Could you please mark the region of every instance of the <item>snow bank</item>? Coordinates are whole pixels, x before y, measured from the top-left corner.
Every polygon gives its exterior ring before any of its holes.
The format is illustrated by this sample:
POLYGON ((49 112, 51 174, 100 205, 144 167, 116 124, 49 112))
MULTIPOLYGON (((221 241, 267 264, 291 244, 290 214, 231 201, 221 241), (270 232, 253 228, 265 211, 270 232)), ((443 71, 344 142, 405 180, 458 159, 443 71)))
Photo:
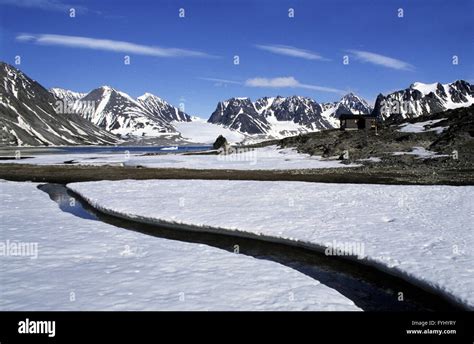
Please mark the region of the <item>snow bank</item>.
POLYGON ((442 154, 438 154, 435 152, 427 150, 423 147, 413 147, 411 152, 394 152, 391 154, 396 156, 403 155, 413 155, 415 156, 419 159, 427 159, 444 157, 448 157, 451 155, 442 154))
POLYGON ((436 127, 427 129, 425 126, 431 126, 446 119, 447 118, 443 118, 441 119, 431 120, 422 122, 412 123, 407 123, 400 125, 398 132, 415 133, 419 133, 431 131, 435 131, 437 134, 441 134, 442 132, 448 128, 449 127, 436 127))
POLYGON ((0 251, 0 311, 36 310, 358 310, 354 303, 336 291, 305 275, 280 264, 232 253, 204 245, 162 239, 115 227, 98 221, 82 219, 61 211, 46 193, 36 189, 36 184, 0 181, 0 246, 26 244, 37 245, 37 259, 32 255, 17 256, 12 249, 0 251))
POLYGON ((136 220, 191 225, 202 230, 218 230, 235 231, 240 235, 247 233, 318 247, 330 247, 337 248, 347 243, 363 249, 358 255, 367 263, 375 265, 427 288, 436 290, 450 298, 474 309, 474 240, 472 222, 474 211, 474 187, 365 185, 304 183, 299 182, 221 181, 187 180, 149 180, 145 181, 94 182, 69 184, 69 187, 103 210, 131 217, 136 220))

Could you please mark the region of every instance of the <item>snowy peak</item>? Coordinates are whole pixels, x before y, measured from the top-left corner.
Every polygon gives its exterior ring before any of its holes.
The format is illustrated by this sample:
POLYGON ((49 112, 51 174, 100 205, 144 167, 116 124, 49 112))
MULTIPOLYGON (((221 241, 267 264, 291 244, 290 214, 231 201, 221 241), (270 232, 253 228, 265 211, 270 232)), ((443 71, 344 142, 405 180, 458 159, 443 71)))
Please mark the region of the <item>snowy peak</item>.
POLYGON ((450 84, 444 85, 442 86, 450 99, 451 102, 460 104, 463 103, 467 103, 461 106, 468 106, 474 103, 474 85, 472 85, 466 81, 462 80, 458 80, 450 84))
POLYGON ((52 88, 48 90, 51 93, 58 99, 63 100, 67 102, 73 102, 80 99, 84 97, 87 93, 83 93, 75 92, 73 91, 60 88, 52 88))
POLYGON ((219 102, 220 105, 224 107, 231 107, 248 106, 253 107, 253 104, 249 97, 234 97, 222 102, 219 102))
POLYGON ((372 112, 372 108, 365 100, 353 93, 349 93, 341 98, 340 102, 335 103, 335 115, 337 118, 342 114, 369 114, 372 112))
POLYGON ((391 93, 385 96, 381 94, 377 97, 374 113, 383 117, 387 118, 393 115, 400 116, 403 118, 414 118, 423 115, 427 115, 437 113, 451 109, 469 106, 474 103, 474 87, 466 81, 462 80, 458 80, 449 84, 433 83, 426 83, 416 82, 411 84, 409 88, 391 93))
POLYGON ((431 93, 434 93, 443 86, 439 83, 435 83, 427 84, 419 82, 416 82, 411 85, 410 84, 410 89, 417 90, 423 94, 425 96, 431 93))
POLYGON ((319 104, 313 100, 309 98, 297 96, 284 97, 277 97, 272 103, 272 104, 265 113, 266 117, 270 117, 274 116, 277 121, 288 121, 303 125, 310 125, 318 119, 316 117, 321 113, 321 108, 319 104))
POLYGON ((258 112, 252 102, 249 98, 232 98, 225 101, 219 102, 215 111, 213 112, 208 121, 209 123, 220 124, 232 129, 237 130, 243 133, 254 134, 263 134, 270 128, 263 115, 258 112))
POLYGON ((351 92, 342 97, 339 103, 353 105, 359 106, 357 105, 363 105, 367 107, 368 108, 370 107, 366 101, 357 95, 351 92))
POLYGON ((172 126, 147 109, 139 102, 123 92, 118 91, 110 87, 105 86, 93 90, 81 100, 90 103, 94 105, 94 112, 83 113, 83 116, 100 127, 119 135, 124 136, 159 136, 163 134, 175 132, 172 126))
POLYGON ((176 121, 181 122, 187 122, 191 121, 191 117, 182 111, 175 107, 171 105, 159 97, 150 93, 145 93, 145 94, 137 98, 138 102, 145 108, 156 116, 156 117, 168 122, 176 121))
MULTIPOLYGON (((19 96, 20 97, 24 95, 29 99, 32 99, 36 97, 34 90, 37 88, 46 91, 42 86, 33 80, 29 78, 23 73, 19 70, 12 66, 4 62, 0 62, 0 72, 2 88, 2 92, 6 95, 12 96, 20 100, 19 96), (23 92, 18 92, 21 90, 23 92)), ((52 103, 53 99, 48 97, 48 101, 52 103)))
POLYGON ((162 99, 155 95, 147 92, 143 94, 144 95, 138 97, 137 100, 140 101, 144 101, 152 99, 156 101, 163 102, 165 102, 162 99))
POLYGON ((256 100, 254 104, 255 107, 258 112, 261 113, 267 110, 272 106, 275 101, 280 101, 283 97, 278 96, 276 97, 264 97, 256 100))

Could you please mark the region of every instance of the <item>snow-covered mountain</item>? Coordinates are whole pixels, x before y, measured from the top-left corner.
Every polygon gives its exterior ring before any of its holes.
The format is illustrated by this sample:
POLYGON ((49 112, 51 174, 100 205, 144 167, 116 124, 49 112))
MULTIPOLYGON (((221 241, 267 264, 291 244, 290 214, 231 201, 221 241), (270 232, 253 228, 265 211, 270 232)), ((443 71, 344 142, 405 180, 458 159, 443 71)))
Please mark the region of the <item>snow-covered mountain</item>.
POLYGON ((86 93, 81 93, 68 90, 60 88, 52 88, 48 90, 58 99, 63 100, 67 102, 73 102, 80 99, 86 95, 88 94, 86 93))
POLYGON ((146 109, 160 118, 164 121, 169 122, 175 121, 180 122, 187 122, 191 121, 191 117, 177 108, 171 105, 162 99, 157 96, 150 93, 145 93, 145 94, 137 98, 138 102, 146 109))
POLYGON ((108 86, 97 88, 86 94, 58 88, 54 88, 49 91, 12 66, 0 62, 0 144, 15 145, 50 145, 105 144, 115 143, 119 140, 115 134, 141 142, 143 138, 155 140, 169 139, 175 142, 203 140, 207 143, 214 140, 211 136, 224 133, 236 140, 241 138, 246 142, 271 138, 278 138, 338 127, 340 114, 375 114, 387 119, 392 113, 404 117, 416 117, 474 104, 474 86, 462 80, 447 84, 436 83, 432 84, 414 83, 409 88, 378 97, 373 111, 367 102, 353 93, 347 94, 338 101, 329 103, 319 103, 310 98, 298 96, 282 97, 263 97, 253 102, 248 98, 233 98, 219 103, 206 124, 201 121, 192 121, 191 117, 155 95, 147 93, 135 99, 125 93, 108 86))
POLYGON ((125 93, 108 86, 104 86, 95 89, 85 95, 66 90, 61 90, 61 92, 51 90, 56 96, 71 104, 73 111, 100 127, 115 134, 125 137, 129 136, 140 137, 156 137, 164 135, 179 135, 171 124, 172 121, 190 121, 190 116, 158 97, 148 93, 135 99, 125 93))
POLYGON ((217 107, 208 120, 209 123, 219 124, 244 133, 253 134, 263 134, 270 130, 270 126, 265 117, 256 108, 254 104, 249 98, 231 98, 231 99, 224 101, 218 103, 217 107))
POLYGON ((332 103, 318 103, 310 98, 298 96, 284 97, 264 97, 253 102, 248 98, 234 98, 218 103, 217 107, 209 119, 210 123, 220 124, 243 133, 254 135, 262 135, 277 138, 308 132, 339 127, 338 118, 342 113, 361 114, 369 114, 372 110, 367 102, 353 93, 349 93, 340 100, 332 103))
MULTIPOLYGON (((353 93, 350 93, 342 97, 340 101, 333 103, 334 107, 334 115, 337 119, 341 114, 368 114, 372 112, 372 108, 365 100, 358 96, 353 93)), ((330 108, 331 103, 326 103, 322 105, 329 105, 330 108)))
POLYGON ((30 146, 51 145, 104 144, 112 144, 118 141, 117 137, 108 132, 103 130, 81 117, 73 113, 69 113, 61 104, 57 104, 57 99, 41 85, 28 77, 24 73, 10 65, 0 62, 0 145, 30 146))
POLYGON ((323 103, 319 104, 322 108, 321 117, 331 124, 331 128, 338 128, 340 124, 339 119, 340 115, 345 114, 350 114, 363 115, 370 114, 373 110, 371 106, 362 98, 353 93, 349 93, 344 96, 338 101, 334 102, 323 103))
POLYGON ((404 118, 412 118, 424 115, 432 114, 460 107, 469 106, 474 103, 474 86, 463 80, 459 80, 452 83, 444 84, 438 83, 426 84, 418 82, 413 83, 409 88, 391 93, 385 96, 381 94, 377 97, 374 109, 374 114, 382 116, 385 119, 393 115, 400 115, 404 118))

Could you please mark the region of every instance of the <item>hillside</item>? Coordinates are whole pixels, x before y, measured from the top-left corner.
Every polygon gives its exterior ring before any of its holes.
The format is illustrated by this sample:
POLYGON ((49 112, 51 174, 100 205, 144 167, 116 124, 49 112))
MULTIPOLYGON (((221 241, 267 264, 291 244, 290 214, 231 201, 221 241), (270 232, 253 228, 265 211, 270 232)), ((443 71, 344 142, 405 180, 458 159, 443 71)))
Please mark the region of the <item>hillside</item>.
POLYGON ((443 168, 465 169, 474 167, 474 105, 469 107, 450 110, 431 115, 420 116, 414 119, 384 122, 381 126, 376 135, 375 131, 342 131, 337 129, 291 137, 280 140, 278 144, 283 147, 296 147, 299 152, 331 158, 342 159, 346 155, 346 161, 360 163, 369 166, 395 166, 405 168, 412 168, 421 165, 443 168))

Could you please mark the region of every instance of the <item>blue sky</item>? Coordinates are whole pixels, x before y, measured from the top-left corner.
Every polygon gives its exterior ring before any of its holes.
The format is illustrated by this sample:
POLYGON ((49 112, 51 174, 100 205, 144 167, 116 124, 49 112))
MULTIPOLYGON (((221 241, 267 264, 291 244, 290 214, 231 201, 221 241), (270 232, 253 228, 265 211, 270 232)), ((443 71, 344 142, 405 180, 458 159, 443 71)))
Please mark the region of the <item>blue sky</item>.
POLYGON ((338 100, 342 94, 351 91, 372 102, 378 94, 408 87, 413 82, 449 82, 459 79, 474 80, 473 23, 474 1, 468 0, 334 0, 330 1, 272 0, 206 0, 135 1, 113 0, 96 1, 76 0, 0 0, 0 60, 13 64, 17 55, 22 56, 19 68, 46 87, 61 87, 85 93, 101 85, 109 85, 135 97, 147 92, 155 94, 175 105, 183 102, 187 113, 208 119, 218 101, 233 97, 250 97, 300 95, 312 97, 319 102, 338 100), (76 8, 76 17, 70 18, 69 8, 76 8), (185 9, 185 17, 180 19, 179 8, 185 9), (458 56, 459 64, 452 64, 453 55, 458 56), (130 56, 130 65, 124 63, 125 55, 130 56), (343 64, 344 55, 349 57, 349 64, 343 64), (289 17, 289 9, 294 9, 294 17, 289 17), (234 64, 236 54, 240 60, 238 65, 234 64), (399 8, 403 9, 403 18, 399 17, 399 8))

